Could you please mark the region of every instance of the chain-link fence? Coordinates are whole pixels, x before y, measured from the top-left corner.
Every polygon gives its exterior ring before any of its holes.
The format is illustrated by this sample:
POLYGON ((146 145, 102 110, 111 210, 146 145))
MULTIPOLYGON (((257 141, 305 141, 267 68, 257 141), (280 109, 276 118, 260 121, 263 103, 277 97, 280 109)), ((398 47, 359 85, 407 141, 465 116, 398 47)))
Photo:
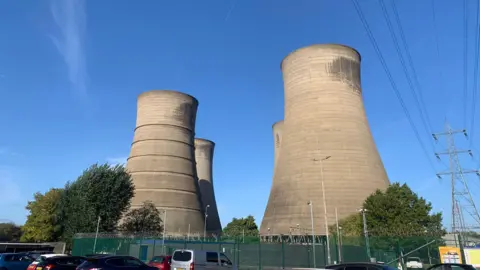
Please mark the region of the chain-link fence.
POLYGON ((395 267, 398 266, 398 259, 403 256, 420 258, 425 265, 439 263, 438 246, 446 245, 443 240, 425 237, 370 237, 368 243, 364 237, 346 237, 338 238, 334 235, 330 237, 328 246, 325 237, 319 237, 313 247, 310 241, 302 242, 296 241, 291 238, 267 239, 261 239, 257 237, 250 237, 234 239, 230 238, 202 239, 172 239, 168 238, 164 241, 161 237, 109 235, 99 235, 96 239, 94 235, 76 235, 73 240, 72 255, 83 255, 103 253, 134 256, 144 261, 148 261, 155 255, 171 255, 175 249, 189 249, 224 252, 240 269, 302 268, 321 267, 329 263, 348 262, 368 262, 373 258, 378 262, 382 262, 395 267))

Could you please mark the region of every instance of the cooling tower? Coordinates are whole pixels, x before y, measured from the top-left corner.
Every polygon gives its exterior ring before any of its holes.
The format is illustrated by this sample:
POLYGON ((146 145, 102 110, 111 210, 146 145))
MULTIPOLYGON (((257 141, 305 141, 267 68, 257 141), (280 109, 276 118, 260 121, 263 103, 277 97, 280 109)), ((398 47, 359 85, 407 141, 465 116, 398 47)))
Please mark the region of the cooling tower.
POLYGON ((137 105, 137 119, 133 142, 127 164, 127 170, 131 173, 135 187, 135 195, 132 201, 132 208, 139 208, 145 200, 151 200, 162 213, 166 212, 166 228, 167 234, 187 234, 190 224, 190 233, 203 233, 204 218, 202 210, 197 180, 194 147, 194 135, 196 115, 198 102, 194 97, 174 91, 161 90, 145 92, 139 95, 137 105))
POLYGON ((219 235, 222 230, 215 198, 212 173, 213 163, 213 158, 215 143, 209 140, 197 138, 195 140, 195 155, 197 172, 201 197, 203 204, 203 208, 204 210, 208 204, 206 227, 207 233, 219 235))
POLYGON ((315 234, 326 234, 322 190, 322 176, 323 174, 328 224, 335 224, 335 207, 338 207, 338 215, 340 219, 356 212, 366 198, 376 190, 386 188, 389 183, 387 175, 371 134, 363 105, 360 81, 360 55, 355 49, 340 45, 312 45, 294 51, 283 60, 281 66, 283 74, 285 93, 285 114, 281 140, 281 150, 278 154, 271 191, 260 231, 261 235, 305 234, 305 230, 310 232, 311 224, 310 206, 306 203, 312 200, 315 234), (301 230, 290 230, 297 227, 301 230))

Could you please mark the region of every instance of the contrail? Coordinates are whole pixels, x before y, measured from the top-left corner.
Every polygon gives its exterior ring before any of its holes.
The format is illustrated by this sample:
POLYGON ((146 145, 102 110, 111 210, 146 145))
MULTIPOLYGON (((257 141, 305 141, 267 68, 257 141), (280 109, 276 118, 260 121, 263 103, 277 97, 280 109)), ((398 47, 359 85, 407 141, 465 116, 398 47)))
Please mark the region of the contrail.
POLYGON ((230 9, 226 15, 225 20, 225 22, 228 20, 231 14, 235 7, 237 1, 235 0, 233 0, 232 5, 230 9))
POLYGON ((83 96, 87 94, 87 85, 88 77, 86 65, 86 60, 84 44, 84 40, 86 29, 86 25, 85 0, 51 0, 51 10, 54 21, 60 31, 60 35, 52 37, 52 41, 63 58, 68 70, 69 79, 73 86, 76 93, 83 96))

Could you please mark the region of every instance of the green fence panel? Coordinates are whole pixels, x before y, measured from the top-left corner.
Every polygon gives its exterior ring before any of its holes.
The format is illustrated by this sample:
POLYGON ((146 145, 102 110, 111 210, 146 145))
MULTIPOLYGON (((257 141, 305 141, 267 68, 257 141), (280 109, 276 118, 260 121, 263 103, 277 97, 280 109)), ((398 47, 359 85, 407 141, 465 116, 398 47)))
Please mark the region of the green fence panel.
MULTIPOLYGON (((94 237, 75 237, 72 242, 72 254, 79 256, 96 253, 105 253, 119 255, 129 255, 139 258, 141 254, 148 261, 154 256, 167 254, 171 255, 175 249, 188 249, 224 252, 227 257, 241 269, 251 270, 255 269, 284 268, 313 268, 313 247, 311 243, 297 243, 279 239, 275 242, 260 242, 259 237, 243 238, 228 238, 210 239, 206 241, 166 240, 164 243, 162 238, 154 237, 111 237, 103 236, 97 238, 96 243, 94 237)), ((387 263, 391 261, 390 265, 396 268, 401 251, 405 254, 431 242, 432 238, 418 237, 370 237, 370 253, 377 261, 387 263)), ((330 251, 331 263, 340 262, 340 257, 342 262, 366 262, 370 260, 367 255, 364 237, 341 237, 337 239, 334 235, 330 240, 330 251)), ((439 240, 427 246, 411 253, 408 257, 419 257, 424 264, 434 264, 439 262, 438 246, 446 245, 444 241, 439 240)), ((327 265, 327 251, 325 239, 317 242, 315 246, 315 258, 317 269, 327 265)))

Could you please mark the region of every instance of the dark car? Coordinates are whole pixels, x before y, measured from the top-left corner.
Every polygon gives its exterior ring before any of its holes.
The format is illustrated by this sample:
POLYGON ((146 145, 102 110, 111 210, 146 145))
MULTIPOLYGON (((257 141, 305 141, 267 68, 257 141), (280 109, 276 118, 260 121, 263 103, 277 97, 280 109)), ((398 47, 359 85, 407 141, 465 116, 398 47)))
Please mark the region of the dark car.
POLYGON ((54 268, 60 270, 74 270, 81 264, 85 261, 85 257, 75 256, 52 256, 54 257, 49 257, 42 261, 37 264, 35 270, 50 270, 54 268))
POLYGON ((445 264, 437 264, 430 267, 426 270, 476 270, 476 268, 471 265, 465 264, 447 263, 443 263, 445 264))
POLYGON ((130 256, 123 256, 107 255, 105 256, 99 256, 87 258, 82 264, 77 267, 77 270, 92 270, 96 269, 109 270, 121 269, 126 270, 159 270, 155 267, 149 266, 138 259, 130 256))
POLYGON ((170 270, 171 260, 172 256, 154 256, 147 265, 158 268, 160 270, 170 270))
POLYGON ((378 263, 357 262, 359 263, 344 263, 326 266, 325 269, 340 270, 399 270, 396 268, 394 268, 390 266, 378 263))

